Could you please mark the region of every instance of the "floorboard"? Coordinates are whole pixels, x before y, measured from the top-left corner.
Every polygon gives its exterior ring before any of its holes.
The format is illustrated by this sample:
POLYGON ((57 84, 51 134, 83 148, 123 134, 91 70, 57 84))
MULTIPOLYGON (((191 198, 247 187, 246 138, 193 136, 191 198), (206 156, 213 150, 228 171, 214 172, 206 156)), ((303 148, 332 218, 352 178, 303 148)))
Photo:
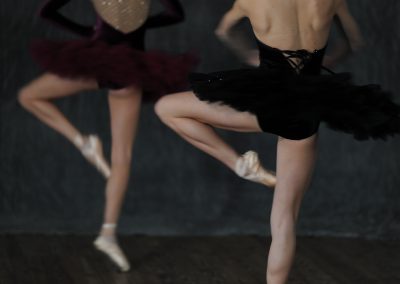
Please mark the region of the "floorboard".
MULTIPOLYGON (((122 237, 120 241, 132 264, 132 270, 128 273, 118 273, 109 261, 104 256, 93 249, 91 244, 94 237, 86 236, 1 235, 0 240, 0 284, 140 284, 264 284, 267 250, 270 240, 252 236, 208 237, 148 237, 142 236, 122 237)), ((354 239, 328 238, 299 238, 295 262, 288 284, 400 284, 400 241, 370 241, 354 239)))

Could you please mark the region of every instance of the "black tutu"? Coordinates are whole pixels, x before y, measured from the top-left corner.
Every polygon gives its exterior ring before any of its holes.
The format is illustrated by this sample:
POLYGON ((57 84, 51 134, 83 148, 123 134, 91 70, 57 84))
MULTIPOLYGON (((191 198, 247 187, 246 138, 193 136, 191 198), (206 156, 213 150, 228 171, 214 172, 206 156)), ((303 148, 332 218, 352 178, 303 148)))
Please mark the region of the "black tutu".
POLYGON ((281 51, 260 43, 261 65, 257 68, 218 72, 209 74, 192 74, 190 79, 194 92, 200 100, 227 105, 239 111, 249 112, 255 114, 263 131, 275 134, 288 139, 298 140, 307 138, 316 133, 322 120, 332 129, 354 135, 357 140, 374 139, 383 139, 400 132, 400 106, 394 103, 390 93, 384 91, 377 85, 358 86, 353 84, 351 75, 347 73, 333 74, 320 74, 321 64, 325 49, 317 50, 313 53, 305 51, 281 51), (294 64, 293 58, 302 59, 301 63, 294 64))

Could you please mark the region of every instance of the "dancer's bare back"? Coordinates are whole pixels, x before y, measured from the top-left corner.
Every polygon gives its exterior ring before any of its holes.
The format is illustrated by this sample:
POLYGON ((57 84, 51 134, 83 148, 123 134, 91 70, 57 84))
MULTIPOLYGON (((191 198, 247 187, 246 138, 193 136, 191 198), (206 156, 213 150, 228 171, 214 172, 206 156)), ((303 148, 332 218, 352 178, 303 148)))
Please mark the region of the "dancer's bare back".
POLYGON ((328 39, 334 17, 338 17, 345 31, 352 49, 357 49, 362 43, 362 37, 356 22, 350 13, 347 6, 346 0, 236 0, 231 10, 227 12, 216 31, 219 36, 223 38, 228 35, 230 29, 243 18, 248 17, 251 23, 256 37, 261 41, 270 46, 284 50, 292 50, 305 49, 311 51, 324 47, 328 39))

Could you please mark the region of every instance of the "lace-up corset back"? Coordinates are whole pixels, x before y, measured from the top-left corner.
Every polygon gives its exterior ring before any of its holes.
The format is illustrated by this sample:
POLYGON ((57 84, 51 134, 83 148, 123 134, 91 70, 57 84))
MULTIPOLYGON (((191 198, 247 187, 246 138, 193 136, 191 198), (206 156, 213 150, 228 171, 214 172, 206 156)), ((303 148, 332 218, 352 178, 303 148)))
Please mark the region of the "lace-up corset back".
POLYGON ((299 74, 304 74, 317 75, 321 73, 322 63, 325 53, 326 48, 318 49, 312 52, 303 49, 301 50, 282 50, 268 46, 259 40, 257 40, 258 45, 260 53, 260 68, 274 69, 277 70, 299 74))
POLYGON ((132 32, 136 30, 143 25, 146 21, 149 15, 150 7, 150 0, 91 0, 96 11, 101 18, 108 24, 117 30, 123 33, 127 34, 132 32))

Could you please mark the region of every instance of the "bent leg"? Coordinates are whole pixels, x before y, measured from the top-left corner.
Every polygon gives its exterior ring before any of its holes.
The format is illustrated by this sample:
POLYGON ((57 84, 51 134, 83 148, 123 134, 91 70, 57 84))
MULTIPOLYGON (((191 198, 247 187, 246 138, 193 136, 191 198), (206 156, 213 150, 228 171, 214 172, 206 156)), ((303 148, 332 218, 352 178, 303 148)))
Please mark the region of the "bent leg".
POLYGON ((277 184, 275 190, 271 215, 271 227, 272 241, 269 253, 267 272, 267 284, 282 284, 286 283, 294 258, 296 243, 296 224, 303 196, 309 185, 313 172, 316 156, 317 135, 304 140, 298 141, 283 139, 281 138, 278 143, 277 164, 277 184))
POLYGON ((71 124, 68 120, 50 100, 63 97, 74 95, 78 92, 88 90, 97 89, 97 82, 93 81, 71 80, 62 78, 50 73, 46 73, 29 84, 20 90, 19 95, 19 101, 23 107, 34 115, 44 123, 64 136, 69 140, 74 143, 74 139, 80 135, 79 131, 71 124))
POLYGON ((259 132, 261 131, 255 116, 249 113, 243 112, 239 112, 229 107, 215 104, 209 104, 201 101, 191 92, 187 92, 166 96, 160 99, 156 105, 156 112, 162 121, 175 131, 184 139, 199 149, 205 152, 220 161, 231 169, 235 171, 235 165, 240 155, 218 135, 211 126, 223 129, 241 132, 259 132))

